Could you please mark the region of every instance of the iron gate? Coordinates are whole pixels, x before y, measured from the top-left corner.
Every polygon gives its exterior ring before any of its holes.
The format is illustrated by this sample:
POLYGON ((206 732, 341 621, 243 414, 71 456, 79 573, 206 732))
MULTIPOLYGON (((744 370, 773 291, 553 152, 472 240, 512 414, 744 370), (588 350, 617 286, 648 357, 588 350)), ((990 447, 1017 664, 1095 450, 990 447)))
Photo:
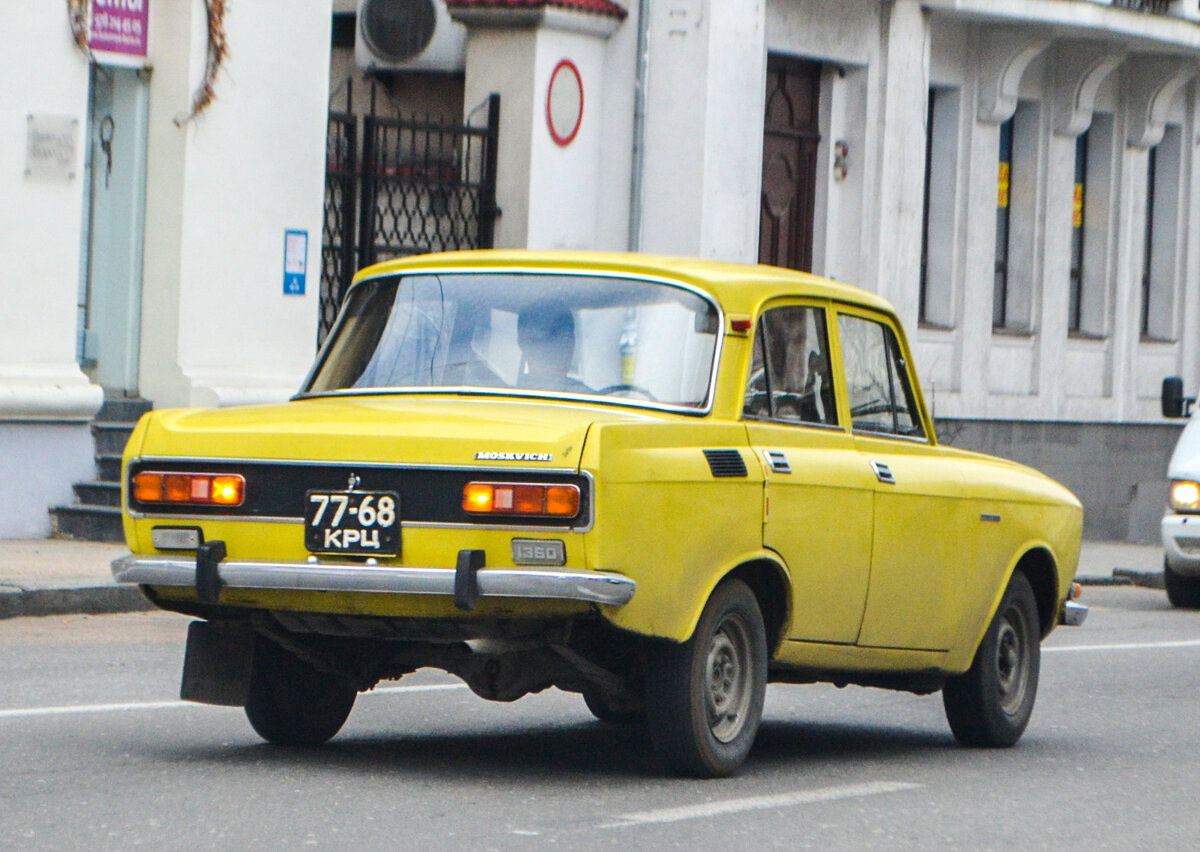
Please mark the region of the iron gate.
POLYGON ((417 117, 382 117, 372 112, 361 117, 349 111, 350 95, 347 87, 347 111, 329 113, 318 346, 331 328, 355 270, 379 261, 426 252, 493 247, 496 215, 496 165, 500 96, 492 93, 486 101, 486 126, 454 125, 417 117))

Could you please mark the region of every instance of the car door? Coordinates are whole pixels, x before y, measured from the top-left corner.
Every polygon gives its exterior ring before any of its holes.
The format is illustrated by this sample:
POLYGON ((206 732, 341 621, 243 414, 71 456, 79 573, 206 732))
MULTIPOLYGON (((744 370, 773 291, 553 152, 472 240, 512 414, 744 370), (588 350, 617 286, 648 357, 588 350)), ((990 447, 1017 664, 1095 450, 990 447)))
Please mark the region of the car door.
POLYGON ((779 304, 764 310, 756 326, 753 355, 743 414, 750 443, 765 466, 763 542, 782 556, 792 576, 790 639, 853 644, 858 636, 868 589, 872 538, 874 477, 862 463, 851 434, 839 421, 828 342, 828 307, 818 304, 779 304))
POLYGON ((963 572, 971 560, 963 553, 966 504, 959 466, 940 452, 928 437, 929 428, 913 390, 916 378, 890 318, 847 308, 838 310, 837 325, 843 377, 851 429, 862 469, 869 471, 875 483, 870 581, 858 645, 871 647, 934 650, 948 650, 958 626, 965 589, 963 572))

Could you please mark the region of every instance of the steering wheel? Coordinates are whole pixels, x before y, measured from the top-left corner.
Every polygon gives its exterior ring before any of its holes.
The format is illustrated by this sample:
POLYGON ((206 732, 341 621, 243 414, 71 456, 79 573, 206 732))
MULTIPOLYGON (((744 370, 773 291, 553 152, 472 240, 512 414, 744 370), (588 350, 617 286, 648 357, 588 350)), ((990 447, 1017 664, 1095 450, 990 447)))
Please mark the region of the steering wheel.
POLYGON ((658 401, 656 397, 648 390, 644 387, 630 384, 619 383, 608 386, 597 391, 597 394, 602 395, 639 396, 649 401, 658 401))

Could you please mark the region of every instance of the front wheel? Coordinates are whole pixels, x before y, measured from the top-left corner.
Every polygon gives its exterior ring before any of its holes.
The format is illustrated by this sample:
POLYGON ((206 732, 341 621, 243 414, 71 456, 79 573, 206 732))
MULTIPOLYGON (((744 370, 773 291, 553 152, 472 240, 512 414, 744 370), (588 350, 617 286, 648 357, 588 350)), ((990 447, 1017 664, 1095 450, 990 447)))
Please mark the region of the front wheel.
POLYGON ((748 586, 737 579, 721 583, 707 603, 692 638, 681 645, 658 648, 652 657, 647 686, 646 720, 651 739, 671 770, 695 776, 717 777, 730 775, 741 766, 751 749, 761 718, 766 683, 767 651, 764 623, 758 603, 748 586))
POLYGON ((274 642, 259 636, 256 640, 251 672, 251 682, 245 712, 254 730, 268 742, 283 745, 320 745, 334 736, 346 721, 356 699, 356 690, 330 675, 301 660, 274 642))
POLYGON ((1177 608, 1194 609, 1200 608, 1200 576, 1182 575, 1176 572, 1164 560, 1164 573, 1165 587, 1169 601, 1177 608))
POLYGON ((963 674, 949 679, 943 691, 944 708, 954 736, 963 745, 979 747, 1009 747, 1017 742, 1028 724, 1036 696, 1040 666, 1040 631, 1035 596, 1027 578, 1019 572, 1013 575, 999 607, 977 651, 971 668, 963 674))

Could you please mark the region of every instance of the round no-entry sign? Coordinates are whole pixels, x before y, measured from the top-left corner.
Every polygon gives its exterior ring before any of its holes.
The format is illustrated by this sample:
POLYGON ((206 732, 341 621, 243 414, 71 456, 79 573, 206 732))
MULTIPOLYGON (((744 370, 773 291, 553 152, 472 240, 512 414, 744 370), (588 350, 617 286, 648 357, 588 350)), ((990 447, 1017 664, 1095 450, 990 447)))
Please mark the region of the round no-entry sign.
POLYGON ((581 75, 573 62, 568 59, 561 59, 553 70, 547 90, 547 120, 550 133, 555 142, 562 147, 570 144, 578 133, 582 121, 584 97, 581 75))

